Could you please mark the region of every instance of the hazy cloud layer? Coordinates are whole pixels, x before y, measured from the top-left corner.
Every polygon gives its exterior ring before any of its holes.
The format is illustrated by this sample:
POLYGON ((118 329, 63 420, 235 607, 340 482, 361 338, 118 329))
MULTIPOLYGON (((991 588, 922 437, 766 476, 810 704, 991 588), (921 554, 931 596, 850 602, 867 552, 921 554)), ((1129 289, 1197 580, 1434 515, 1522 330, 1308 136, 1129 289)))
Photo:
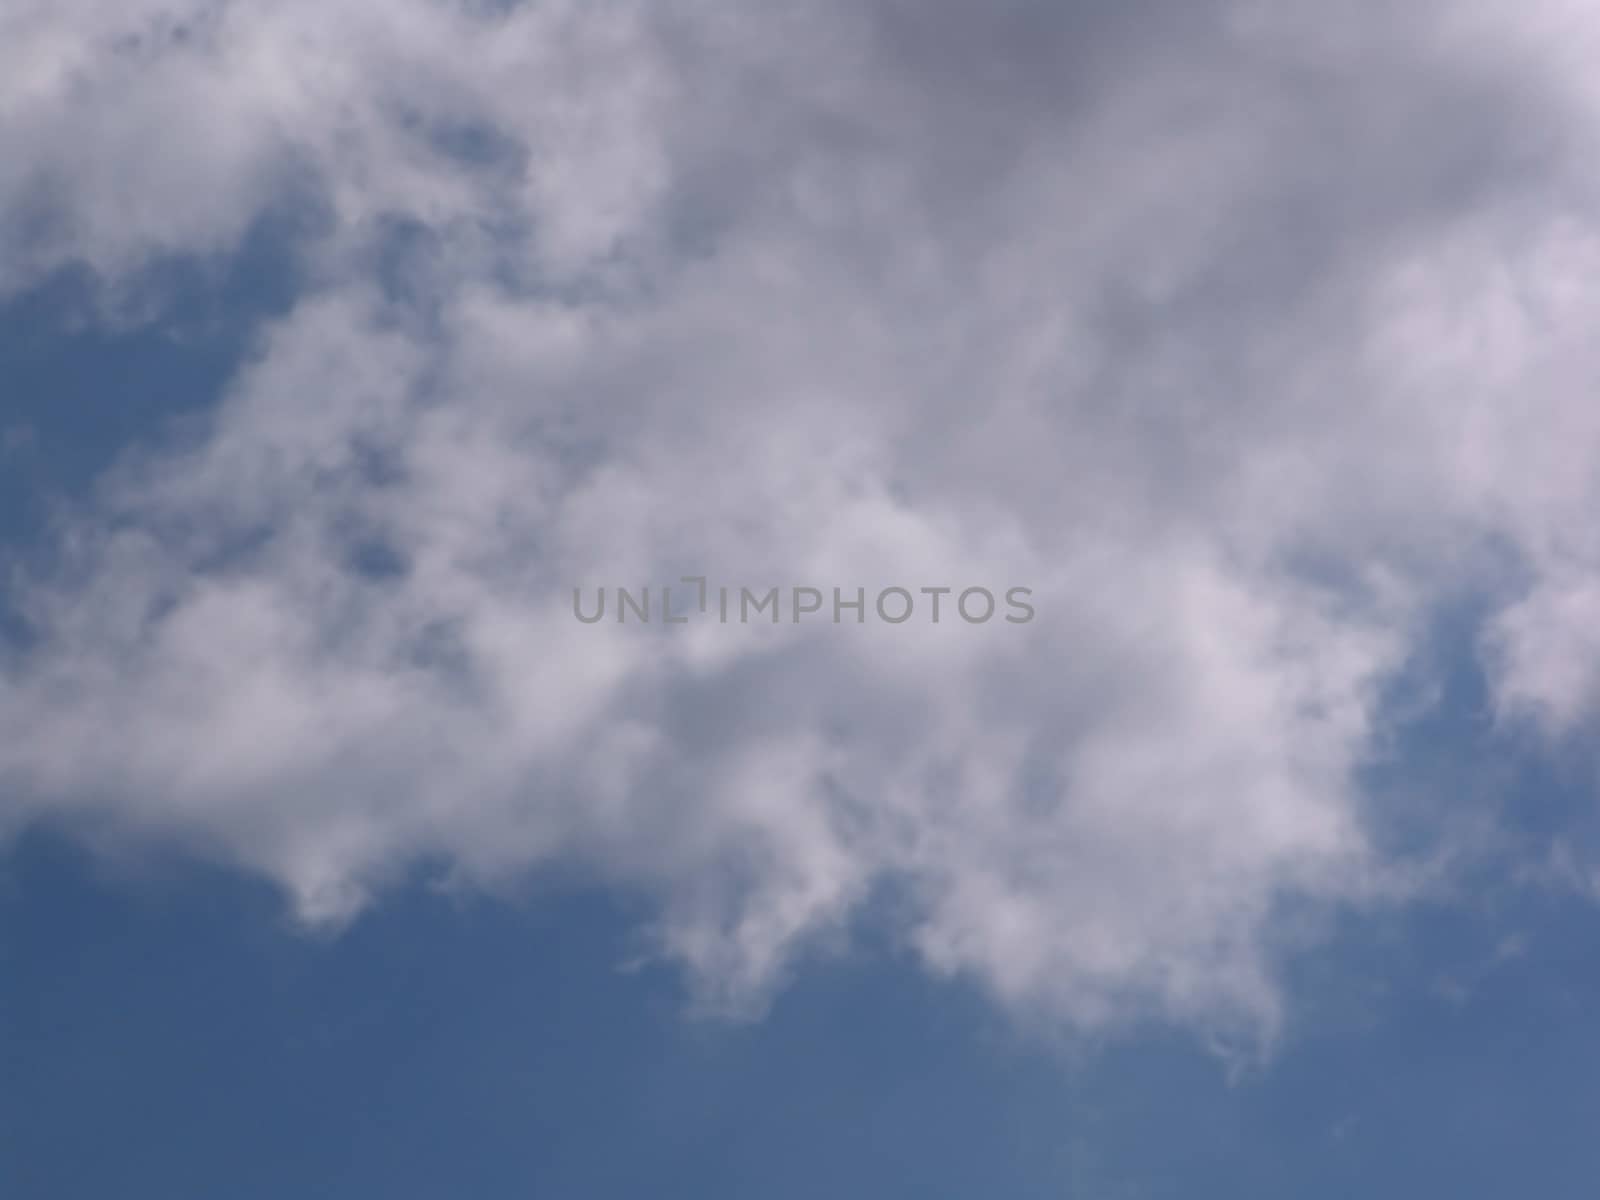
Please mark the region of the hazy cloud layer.
POLYGON ((1245 1036, 1271 1035, 1281 1016, 1272 963, 1292 935, 1283 913, 1403 897, 1417 872, 1376 852, 1359 771, 1393 746, 1385 694, 1442 604, 1487 597, 1480 649, 1503 715, 1560 737, 1584 725, 1600 692, 1600 435, 1594 61, 1600 16, 1580 5, 1179 3, 451 4, 418 0, 258 5, 21 0, 0 19, 0 282, 16 293, 70 263, 88 263, 121 320, 128 281, 162 255, 226 255, 268 213, 303 213, 304 294, 262 336, 198 437, 123 460, 60 532, 59 563, 13 586, 35 636, 0 673, 0 776, 11 830, 49 813, 101 838, 171 838, 280 880, 308 920, 345 920, 412 863, 443 860, 466 886, 574 864, 654 898, 660 947, 687 965, 707 1003, 748 1011, 802 953, 871 910, 934 969, 973 976, 1018 1010, 1081 1028, 1145 1012, 1245 1036), (573 585, 660 584, 690 573, 737 585, 1033 587, 1030 625, 580 626, 570 612, 573 585))

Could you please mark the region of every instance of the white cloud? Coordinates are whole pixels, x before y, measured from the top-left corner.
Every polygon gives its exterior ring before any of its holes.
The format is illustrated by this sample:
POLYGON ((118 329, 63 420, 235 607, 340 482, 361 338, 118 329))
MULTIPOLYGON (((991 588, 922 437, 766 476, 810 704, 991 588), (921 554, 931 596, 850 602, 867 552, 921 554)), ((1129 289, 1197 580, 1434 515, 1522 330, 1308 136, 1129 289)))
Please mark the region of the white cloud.
POLYGON ((1437 603, 1484 586, 1490 550, 1512 555, 1530 584, 1486 630, 1502 701, 1574 726, 1595 697, 1593 500, 1600 408, 1591 402, 1593 96, 1573 48, 1594 20, 1552 1, 1512 20, 1494 6, 1415 5, 1398 27, 1367 6, 824 4, 793 12, 721 5, 542 4, 496 9, 409 3, 10 5, 0 61, 0 263, 13 287, 80 260, 114 286, 155 254, 226 252, 263 213, 297 195, 322 205, 303 297, 265 335, 196 445, 124 460, 70 527, 60 571, 21 590, 40 637, 0 675, 1 768, 16 825, 51 812, 114 836, 177 838, 281 881, 308 920, 347 919, 413 861, 442 858, 472 886, 567 862, 657 897, 660 946, 689 965, 708 1003, 756 1006, 802 951, 876 907, 933 969, 972 976, 1020 1011, 1086 1028, 1148 1013, 1259 1037, 1276 1029, 1280 905, 1360 903, 1392 895, 1405 877, 1373 849, 1359 776, 1384 716, 1380 695, 1437 603), (662 583, 700 572, 733 584, 1033 586, 1039 619, 1027 626, 622 629, 572 621, 573 585, 662 583), (426 235, 397 249, 398 219, 426 235))

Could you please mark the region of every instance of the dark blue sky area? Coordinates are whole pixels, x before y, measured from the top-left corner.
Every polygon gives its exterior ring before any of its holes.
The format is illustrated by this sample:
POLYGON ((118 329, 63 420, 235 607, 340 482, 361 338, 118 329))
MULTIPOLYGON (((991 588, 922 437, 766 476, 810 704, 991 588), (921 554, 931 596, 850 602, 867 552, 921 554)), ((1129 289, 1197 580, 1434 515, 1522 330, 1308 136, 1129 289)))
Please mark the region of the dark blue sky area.
POLYGON ((0 1015, 0 1177, 26 1198, 574 1196, 1185 1197, 1587 1196, 1600 1165, 1593 1081, 1600 1066, 1600 964, 1585 912, 1541 910, 1539 938, 1497 963, 1505 918, 1423 912, 1401 926, 1353 928, 1300 977, 1302 1021, 1275 1062, 1236 1081, 1190 1040, 1153 1033, 1104 1046, 1052 1049, 1012 1031, 971 994, 874 955, 807 968, 763 1022, 743 1027, 691 1019, 671 971, 619 972, 632 947, 632 923, 592 895, 462 903, 418 887, 389 901, 333 942, 294 932, 266 889, 207 869, 170 862, 109 871, 51 836, 30 835, 7 857, 0 880, 4 1007, 0 1015))

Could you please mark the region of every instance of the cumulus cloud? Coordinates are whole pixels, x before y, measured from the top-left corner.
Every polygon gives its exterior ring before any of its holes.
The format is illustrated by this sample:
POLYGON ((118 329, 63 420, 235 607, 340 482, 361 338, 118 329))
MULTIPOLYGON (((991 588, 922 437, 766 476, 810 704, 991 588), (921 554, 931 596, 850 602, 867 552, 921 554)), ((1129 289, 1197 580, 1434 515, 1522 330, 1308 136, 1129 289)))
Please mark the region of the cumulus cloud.
POLYGON ((228 254, 266 214, 302 210, 303 293, 261 335, 196 436, 126 455, 61 530, 54 563, 12 587, 31 633, 0 673, 5 826, 57 819, 101 837, 171 839, 278 880, 308 921, 346 921, 416 862, 443 862, 464 887, 573 864, 654 899, 654 938, 713 1006, 753 1010, 804 954, 870 912, 935 970, 974 979, 1016 1010, 1080 1029, 1147 1014, 1259 1038, 1277 1029, 1285 912, 1394 899, 1408 873, 1377 851, 1360 773, 1385 742, 1385 692, 1441 603, 1492 594, 1482 653, 1501 705, 1562 732, 1586 719, 1600 686, 1593 626, 1600 407, 1592 402, 1595 290, 1593 16, 1567 4, 1268 5, 1242 2, 717 4, 69 2, 10 4, 0 22, 0 279, 21 290, 69 264, 88 265, 109 293, 161 256, 228 254), (1038 617, 1027 625, 578 625, 571 588, 669 583, 686 574, 740 585, 1032 587, 1038 617))

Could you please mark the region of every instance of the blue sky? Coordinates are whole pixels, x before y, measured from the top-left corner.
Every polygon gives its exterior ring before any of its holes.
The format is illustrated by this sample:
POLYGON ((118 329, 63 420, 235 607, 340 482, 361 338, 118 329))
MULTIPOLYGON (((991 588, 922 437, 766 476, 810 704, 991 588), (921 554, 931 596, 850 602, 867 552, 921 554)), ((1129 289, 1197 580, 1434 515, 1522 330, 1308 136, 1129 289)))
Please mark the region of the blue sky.
POLYGON ((1106 1045, 1046 1048, 1010 1029, 966 988, 931 984, 907 964, 866 954, 805 973, 759 1024, 738 1026, 685 1019, 680 988, 666 971, 617 972, 630 950, 630 917, 596 895, 562 892, 517 905, 452 902, 417 888, 403 893, 334 944, 295 934, 266 889, 193 866, 107 870, 48 836, 31 836, 10 855, 2 891, 6 976, 3 1170, 27 1196, 383 1195, 808 1196, 828 1191, 894 1196, 1457 1195, 1584 1195, 1595 1170, 1593 1078, 1600 1052, 1591 1017, 1600 980, 1592 951, 1592 912, 1572 904, 1521 904, 1514 917, 1442 911, 1344 933, 1299 980, 1302 1028, 1268 1069, 1233 1079, 1193 1040, 1154 1030, 1106 1045), (1514 962, 1494 963, 1506 923, 1537 931, 1514 962), (1446 975, 1467 977, 1464 996, 1439 989, 1446 975))
POLYGON ((678 987, 659 970, 619 975, 629 923, 600 897, 563 893, 526 906, 459 904, 411 890, 334 945, 295 936, 262 889, 196 868, 107 874, 49 837, 36 837, 7 864, 4 901, 8 995, 5 1165, 24 1194, 245 1195, 638 1194, 806 1196, 827 1190, 894 1195, 1182 1195, 1503 1194, 1514 1187, 1579 1197, 1594 1169, 1592 1076, 1600 1049, 1589 1019, 1600 978, 1587 951, 1589 914, 1546 904, 1521 915, 1542 934, 1514 964, 1492 968, 1497 921, 1433 912, 1390 930, 1352 929, 1304 983, 1310 1026, 1265 1073, 1231 1082, 1202 1049, 1163 1033, 1053 1056, 1015 1036, 960 987, 932 987, 903 965, 860 958, 806 974, 758 1026, 734 1027, 685 1021, 678 987), (1483 971, 1464 999, 1439 994, 1437 977, 1469 966, 1483 971))
POLYGON ((272 6, 23 1, 1 20, 0 263, 0 1194, 32 1197, 386 1196, 1588 1196, 1593 1186, 1600 868, 1592 726, 1600 701, 1600 424, 1592 330, 1600 311, 1594 18, 1561 3, 1314 6, 825 1, 812 7, 344 0, 272 6), (726 587, 866 595, 863 619, 575 621, 574 590, 660 589, 698 575, 726 587), (1032 619, 972 621, 953 596, 1027 588, 1032 619), (918 605, 904 624, 875 617, 871 597, 896 588, 918 605), (948 587, 942 623, 919 599, 948 587))

